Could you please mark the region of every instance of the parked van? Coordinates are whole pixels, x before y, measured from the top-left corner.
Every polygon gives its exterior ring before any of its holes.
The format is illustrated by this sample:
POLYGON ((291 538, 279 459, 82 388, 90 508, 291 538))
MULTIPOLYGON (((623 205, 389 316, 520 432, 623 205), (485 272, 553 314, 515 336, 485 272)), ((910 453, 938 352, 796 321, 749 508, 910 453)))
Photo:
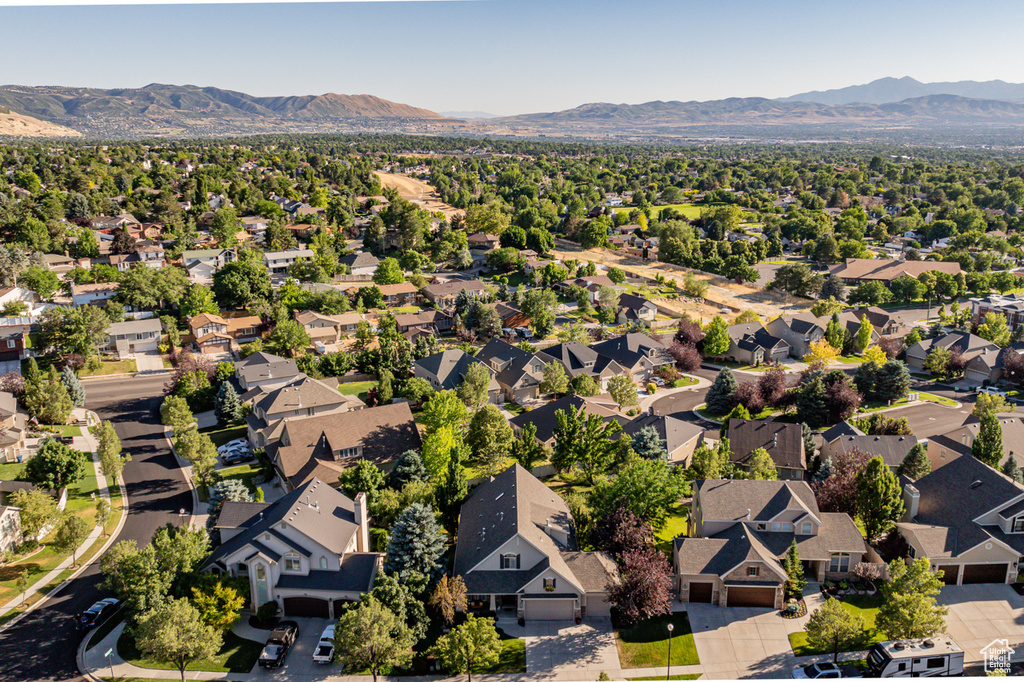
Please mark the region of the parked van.
POLYGON ((963 674, 964 653, 962 649, 945 635, 922 639, 890 641, 878 643, 871 649, 867 658, 869 671, 866 677, 876 677, 880 678, 893 677, 950 676, 963 674))

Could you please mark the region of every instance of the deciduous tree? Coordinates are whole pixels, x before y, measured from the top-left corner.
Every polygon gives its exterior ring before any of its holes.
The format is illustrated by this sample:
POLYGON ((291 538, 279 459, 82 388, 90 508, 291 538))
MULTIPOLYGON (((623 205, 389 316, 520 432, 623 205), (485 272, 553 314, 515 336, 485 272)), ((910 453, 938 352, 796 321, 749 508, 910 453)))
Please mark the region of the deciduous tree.
POLYGON ((817 649, 831 651, 833 655, 833 662, 838 662, 838 653, 853 643, 862 635, 865 625, 862 616, 845 609, 837 599, 829 597, 822 606, 811 613, 806 628, 808 642, 817 649))
POLYGON ((219 651, 223 643, 222 635, 218 630, 204 623, 198 610, 186 599, 174 599, 139 615, 137 624, 133 629, 136 644, 140 650, 158 662, 173 664, 180 673, 182 682, 185 682, 185 671, 189 663, 211 657, 219 651))

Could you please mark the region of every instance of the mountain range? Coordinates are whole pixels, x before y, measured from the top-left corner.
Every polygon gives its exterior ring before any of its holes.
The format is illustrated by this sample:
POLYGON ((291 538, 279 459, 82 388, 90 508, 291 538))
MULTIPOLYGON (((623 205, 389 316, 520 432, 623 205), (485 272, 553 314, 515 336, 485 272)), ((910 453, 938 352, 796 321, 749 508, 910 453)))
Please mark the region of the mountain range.
POLYGON ((933 95, 955 95, 967 98, 1017 102, 1024 101, 1024 84, 1009 83, 999 80, 979 82, 975 81, 942 82, 922 83, 910 77, 898 78, 886 77, 865 84, 830 90, 806 92, 778 99, 783 102, 812 102, 831 105, 851 104, 855 103, 884 104, 933 95))

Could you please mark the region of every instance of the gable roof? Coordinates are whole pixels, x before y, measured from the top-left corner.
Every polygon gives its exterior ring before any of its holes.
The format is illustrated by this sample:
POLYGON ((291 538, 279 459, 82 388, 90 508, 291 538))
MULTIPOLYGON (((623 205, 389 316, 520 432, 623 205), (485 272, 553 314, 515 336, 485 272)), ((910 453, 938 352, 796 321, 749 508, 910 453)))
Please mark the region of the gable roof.
POLYGON ((637 333, 627 333, 627 334, 590 345, 590 348, 602 356, 609 358, 623 367, 632 369, 644 358, 650 358, 654 364, 674 362, 665 345, 645 334, 637 333))
POLYGON ((822 433, 823 442, 830 443, 842 436, 861 436, 866 434, 848 421, 844 420, 832 427, 822 433))
POLYGON ((568 413, 572 407, 590 414, 596 415, 605 420, 614 419, 621 424, 627 423, 628 418, 622 415, 608 403, 604 403, 594 398, 586 398, 573 394, 551 402, 531 411, 522 413, 509 420, 510 423, 520 429, 528 423, 536 425, 536 439, 543 444, 554 437, 554 433, 557 426, 557 412, 561 410, 568 413))
POLYGON ((778 467, 802 470, 806 468, 801 425, 764 420, 746 420, 733 418, 729 420, 728 437, 732 452, 731 462, 748 465, 753 451, 759 448, 764 448, 778 467))
POLYGON ((379 260, 373 254, 365 252, 357 252, 342 256, 339 260, 340 263, 351 268, 371 267, 375 267, 379 264, 379 260))
POLYGON ((561 343, 539 350, 535 355, 546 364, 553 360, 561 363, 570 377, 574 377, 582 374, 597 375, 608 369, 616 374, 624 372, 624 368, 609 357, 601 355, 591 348, 577 341, 561 343))
POLYGON ((294 360, 285 358, 261 351, 235 363, 236 375, 248 384, 265 379, 297 377, 300 373, 294 360))
MULTIPOLYGON (((479 364, 487 368, 483 363, 459 349, 447 349, 447 350, 416 360, 414 364, 438 379, 440 390, 453 390, 463 383, 470 367, 474 364, 479 364)), ((488 390, 497 389, 497 384, 493 378, 493 373, 488 369, 491 378, 488 390)))
POLYGON ((264 413, 266 421, 272 420, 277 413, 288 412, 298 409, 313 408, 320 408, 333 405, 342 405, 349 400, 346 396, 318 381, 307 376, 304 380, 291 383, 271 390, 262 398, 257 400, 254 407, 264 413))
POLYGON ((909 452, 917 444, 917 440, 912 436, 889 435, 885 436, 873 435, 843 435, 834 440, 835 444, 844 454, 854 449, 866 453, 872 457, 880 456, 888 467, 898 467, 909 452))
POLYGON ((831 273, 845 279, 878 280, 890 282, 905 274, 917 279, 924 271, 936 271, 955 275, 961 273, 961 268, 958 262, 886 260, 848 258, 844 263, 832 269, 831 273))
POLYGON ((705 430, 700 425, 671 416, 656 415, 648 413, 637 416, 632 420, 623 424, 623 433, 632 436, 644 428, 654 427, 670 455, 673 451, 703 434, 705 430))
POLYGON ((706 520, 727 521, 739 521, 748 519, 755 521, 768 521, 786 509, 802 509, 820 521, 818 505, 809 485, 803 481, 766 481, 742 479, 731 480, 718 479, 697 481, 695 495, 699 497, 703 515, 706 520))
POLYGON ((423 288, 424 293, 433 296, 455 296, 464 290, 471 293, 484 291, 485 287, 483 283, 479 279, 467 280, 458 279, 429 285, 423 288))
POLYGON ((655 305, 644 297, 626 293, 621 293, 618 302, 618 307, 633 310, 639 310, 649 305, 655 305))

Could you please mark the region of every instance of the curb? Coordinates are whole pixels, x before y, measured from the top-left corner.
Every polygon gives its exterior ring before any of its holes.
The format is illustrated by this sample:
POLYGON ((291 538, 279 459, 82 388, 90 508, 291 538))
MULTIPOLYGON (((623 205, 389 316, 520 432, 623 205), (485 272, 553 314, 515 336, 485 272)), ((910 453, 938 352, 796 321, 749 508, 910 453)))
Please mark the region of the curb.
POLYGON ((89 376, 80 378, 80 381, 92 381, 113 378, 134 378, 140 376, 152 376, 171 373, 171 370, 164 368, 159 370, 139 371, 132 373, 124 373, 89 376))

